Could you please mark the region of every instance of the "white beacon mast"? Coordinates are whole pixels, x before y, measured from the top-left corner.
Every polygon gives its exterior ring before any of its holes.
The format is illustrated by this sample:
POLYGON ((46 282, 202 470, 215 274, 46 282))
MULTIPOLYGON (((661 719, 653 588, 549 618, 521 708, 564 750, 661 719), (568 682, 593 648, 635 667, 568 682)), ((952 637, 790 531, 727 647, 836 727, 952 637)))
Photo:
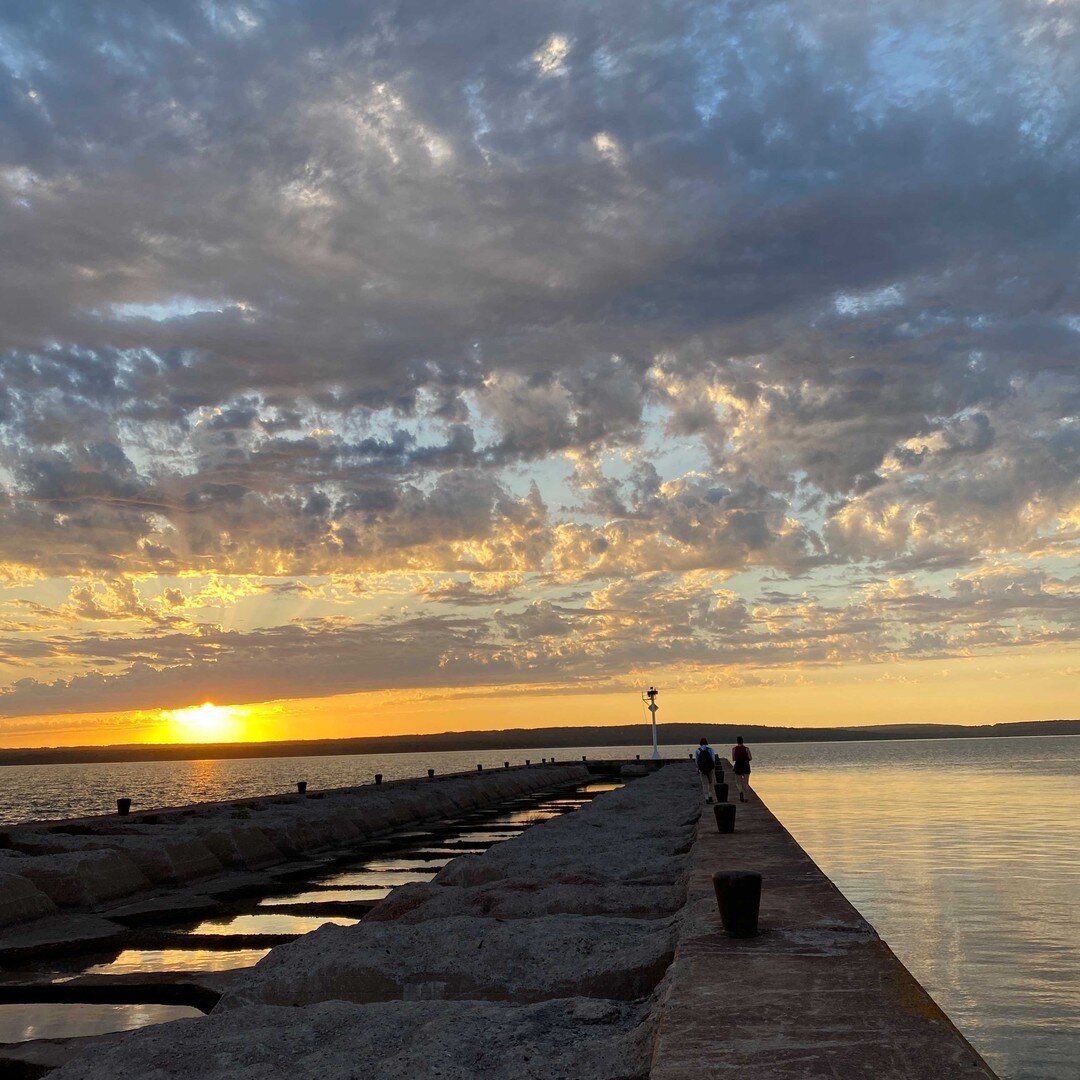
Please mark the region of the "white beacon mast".
POLYGON ((658 707, 655 699, 658 694, 658 690, 653 686, 650 687, 643 697, 649 700, 648 708, 651 714, 652 738, 653 747, 652 760, 659 760, 661 756, 659 750, 658 745, 656 719, 656 714, 658 707))

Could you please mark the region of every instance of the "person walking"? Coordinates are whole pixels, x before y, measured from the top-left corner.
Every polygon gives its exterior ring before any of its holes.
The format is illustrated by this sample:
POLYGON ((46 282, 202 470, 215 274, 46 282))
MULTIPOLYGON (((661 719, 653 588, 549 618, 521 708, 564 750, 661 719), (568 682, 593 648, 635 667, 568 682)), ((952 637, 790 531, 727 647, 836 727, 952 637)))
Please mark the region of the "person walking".
POLYGON ((740 802, 746 802, 746 796, 750 790, 748 778, 751 772, 751 765, 752 755, 748 747, 744 745, 743 737, 738 735, 736 745, 732 748, 731 757, 736 784, 739 790, 740 802))
POLYGON ((713 803, 716 796, 715 782, 716 754, 709 745, 707 739, 702 737, 695 753, 695 760, 706 803, 713 803))

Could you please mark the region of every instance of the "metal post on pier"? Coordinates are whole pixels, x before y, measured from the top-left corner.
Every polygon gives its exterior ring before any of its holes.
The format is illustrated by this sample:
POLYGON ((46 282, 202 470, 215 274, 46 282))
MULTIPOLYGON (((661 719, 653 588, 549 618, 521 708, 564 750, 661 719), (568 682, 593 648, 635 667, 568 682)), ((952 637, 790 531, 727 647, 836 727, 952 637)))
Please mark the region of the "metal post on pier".
POLYGON ((656 713, 658 709, 655 698, 658 694, 658 690, 651 685, 644 697, 649 700, 648 708, 651 714, 652 737, 653 751, 651 756, 653 760, 659 760, 661 755, 659 751, 658 744, 656 720, 656 713))

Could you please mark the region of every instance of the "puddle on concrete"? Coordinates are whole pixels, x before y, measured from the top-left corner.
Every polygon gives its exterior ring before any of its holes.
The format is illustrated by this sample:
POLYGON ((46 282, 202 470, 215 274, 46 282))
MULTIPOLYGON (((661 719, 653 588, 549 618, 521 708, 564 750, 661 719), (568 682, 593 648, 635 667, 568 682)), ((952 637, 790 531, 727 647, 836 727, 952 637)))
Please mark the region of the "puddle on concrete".
POLYGON ((329 923, 342 926, 356 925, 360 919, 338 916, 302 916, 267 912, 256 914, 237 915, 226 921, 207 920, 184 932, 194 934, 212 934, 219 935, 264 933, 269 934, 301 934, 309 932, 329 923))
POLYGON ((116 975, 141 972, 182 971, 219 971, 252 966, 268 954, 270 949, 246 949, 228 950, 176 949, 154 950, 127 949, 112 961, 89 966, 80 974, 95 975, 116 975))
POLYGON ((271 908, 287 904, 342 902, 354 902, 367 903, 382 898, 390 890, 354 889, 320 889, 282 896, 267 897, 258 901, 258 908, 271 908))
POLYGON ((361 870, 345 872, 318 879, 312 884, 326 885, 357 886, 389 887, 421 881, 430 881, 432 876, 430 873, 403 871, 376 871, 361 870))
POLYGON ((56 1039, 88 1036, 128 1030, 175 1020, 203 1016, 199 1010, 186 1006, 131 1004, 89 1004, 33 1003, 31 1004, 0 1004, 0 1043, 13 1043, 39 1039, 56 1039))

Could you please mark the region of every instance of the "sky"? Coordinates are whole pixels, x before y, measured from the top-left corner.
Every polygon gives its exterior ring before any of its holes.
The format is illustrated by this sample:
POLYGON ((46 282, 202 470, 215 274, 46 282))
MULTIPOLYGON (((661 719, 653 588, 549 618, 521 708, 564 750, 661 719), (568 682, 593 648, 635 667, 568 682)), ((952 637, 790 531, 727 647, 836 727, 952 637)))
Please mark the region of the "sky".
POLYGON ((640 690, 655 682, 663 720, 827 724, 1033 720, 1077 716, 1080 504, 1080 2, 915 0, 456 2, 5 0, 0 16, 0 744, 12 746, 206 739, 305 738, 642 719, 640 690))

